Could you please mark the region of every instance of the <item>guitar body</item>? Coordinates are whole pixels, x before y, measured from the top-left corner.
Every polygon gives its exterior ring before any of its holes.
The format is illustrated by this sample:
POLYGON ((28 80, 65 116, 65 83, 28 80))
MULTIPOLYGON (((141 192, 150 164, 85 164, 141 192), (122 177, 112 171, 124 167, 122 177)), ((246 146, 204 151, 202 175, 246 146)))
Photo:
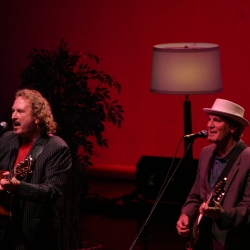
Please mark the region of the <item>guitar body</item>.
MULTIPOLYGON (((202 214, 198 214, 198 215, 194 224, 191 230, 190 237, 186 247, 186 250, 208 250, 213 249, 212 246, 212 219, 207 217, 202 216, 202 214)), ((224 188, 226 183, 227 178, 222 179, 224 180, 218 182, 215 186, 208 198, 206 202, 209 206, 213 199, 219 202, 221 198, 224 194, 225 192, 224 188)))
MULTIPOLYGON (((0 241, 2 240, 7 222, 11 219, 11 209, 12 199, 14 194, 11 192, 4 191, 0 191, 0 241)), ((9 175, 2 175, 7 171, 3 170, 0 170, 0 179, 5 179, 10 180, 15 176, 16 178, 25 176, 32 173, 31 168, 32 160, 31 156, 29 156, 18 164, 10 173, 9 175)))
MULTIPOLYGON (((0 215, 1 217, 6 216, 8 220, 11 215, 10 208, 11 210, 10 206, 13 195, 14 194, 10 193, 4 191, 0 191, 0 215)), ((2 174, 7 171, 1 170, 0 171, 0 179, 1 179, 5 178, 6 177, 2 174)))
POLYGON ((212 233, 211 229, 212 223, 212 219, 206 217, 202 217, 202 218, 199 223, 200 224, 195 224, 192 229, 192 233, 190 234, 190 238, 187 244, 186 250, 210 250, 212 246, 212 233))

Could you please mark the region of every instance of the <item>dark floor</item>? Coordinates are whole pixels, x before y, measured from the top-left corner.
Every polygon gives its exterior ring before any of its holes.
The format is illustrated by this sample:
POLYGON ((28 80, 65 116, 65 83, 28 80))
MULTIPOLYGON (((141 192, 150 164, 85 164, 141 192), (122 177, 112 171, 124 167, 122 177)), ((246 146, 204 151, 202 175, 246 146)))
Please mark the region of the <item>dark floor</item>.
POLYGON ((85 202, 81 219, 82 220, 83 240, 90 249, 117 250, 140 250, 185 250, 185 240, 178 235, 175 228, 175 224, 180 212, 180 203, 177 202, 161 201, 152 212, 152 208, 154 201, 147 200, 136 192, 135 182, 131 181, 116 180, 88 179, 89 195, 85 202), (142 227, 147 220, 147 226, 142 227))

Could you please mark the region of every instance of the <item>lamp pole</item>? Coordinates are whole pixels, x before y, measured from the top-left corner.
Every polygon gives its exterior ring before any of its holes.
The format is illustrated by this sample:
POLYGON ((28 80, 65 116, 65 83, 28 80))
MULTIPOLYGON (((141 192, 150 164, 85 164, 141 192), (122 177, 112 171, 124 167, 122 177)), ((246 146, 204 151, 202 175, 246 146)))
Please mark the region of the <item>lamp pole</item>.
MULTIPOLYGON (((182 177, 183 175, 183 186, 188 188, 192 186, 194 179, 195 173, 196 171, 193 162, 193 141, 192 139, 184 138, 184 153, 186 152, 185 156, 183 160, 182 177), (191 145, 188 144, 192 143, 191 144, 191 145)), ((184 106, 184 135, 187 135, 192 133, 192 123, 191 106, 191 102, 189 99, 188 95, 185 95, 184 106)), ((183 193, 181 198, 184 202, 188 193, 189 192, 183 192, 183 193)))
MULTIPOLYGON (((192 123, 191 106, 191 102, 189 99, 188 95, 185 95, 184 106, 184 135, 187 135, 192 133, 192 123)), ((186 155, 186 159, 188 159, 188 163, 190 162, 191 164, 193 157, 193 155, 192 144, 188 151, 186 155)), ((184 143, 184 152, 186 151, 190 142, 189 140, 185 140, 184 143)))

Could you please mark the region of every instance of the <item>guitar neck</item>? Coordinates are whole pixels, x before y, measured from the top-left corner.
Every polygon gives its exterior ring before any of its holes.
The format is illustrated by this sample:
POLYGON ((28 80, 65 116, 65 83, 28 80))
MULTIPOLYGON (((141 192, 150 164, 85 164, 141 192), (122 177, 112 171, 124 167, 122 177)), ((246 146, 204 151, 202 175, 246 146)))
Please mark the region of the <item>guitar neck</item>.
POLYGON ((9 175, 5 176, 1 176, 4 178, 9 181, 14 177, 22 177, 27 176, 27 175, 32 173, 31 167, 33 160, 31 156, 30 154, 30 156, 26 158, 16 165, 13 169, 9 171, 9 175))
MULTIPOLYGON (((207 199, 206 203, 207 203, 209 206, 213 197, 213 192, 211 192, 207 199)), ((203 216, 203 215, 199 213, 199 215, 197 219, 197 224, 198 226, 200 222, 203 216)))
POLYGON ((213 198, 213 193, 212 191, 208 197, 206 202, 208 206, 211 205, 211 202, 213 198))

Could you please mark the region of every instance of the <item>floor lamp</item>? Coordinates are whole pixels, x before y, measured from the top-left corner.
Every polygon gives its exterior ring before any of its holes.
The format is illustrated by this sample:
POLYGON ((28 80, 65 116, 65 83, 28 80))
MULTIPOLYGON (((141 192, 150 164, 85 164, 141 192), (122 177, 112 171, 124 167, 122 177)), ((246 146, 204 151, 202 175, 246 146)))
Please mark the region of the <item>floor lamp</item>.
MULTIPOLYGON (((167 44, 160 44, 153 46, 152 72, 150 92, 164 94, 178 94, 185 95, 184 106, 184 135, 193 133, 192 131, 191 101, 189 99, 189 95, 194 94, 209 94, 219 92, 222 90, 221 74, 219 45, 207 43, 171 43, 167 44)), ((193 160, 192 147, 190 147, 185 158, 190 162, 193 160)), ((186 139, 184 145, 184 150, 186 150, 189 143, 186 139)))

